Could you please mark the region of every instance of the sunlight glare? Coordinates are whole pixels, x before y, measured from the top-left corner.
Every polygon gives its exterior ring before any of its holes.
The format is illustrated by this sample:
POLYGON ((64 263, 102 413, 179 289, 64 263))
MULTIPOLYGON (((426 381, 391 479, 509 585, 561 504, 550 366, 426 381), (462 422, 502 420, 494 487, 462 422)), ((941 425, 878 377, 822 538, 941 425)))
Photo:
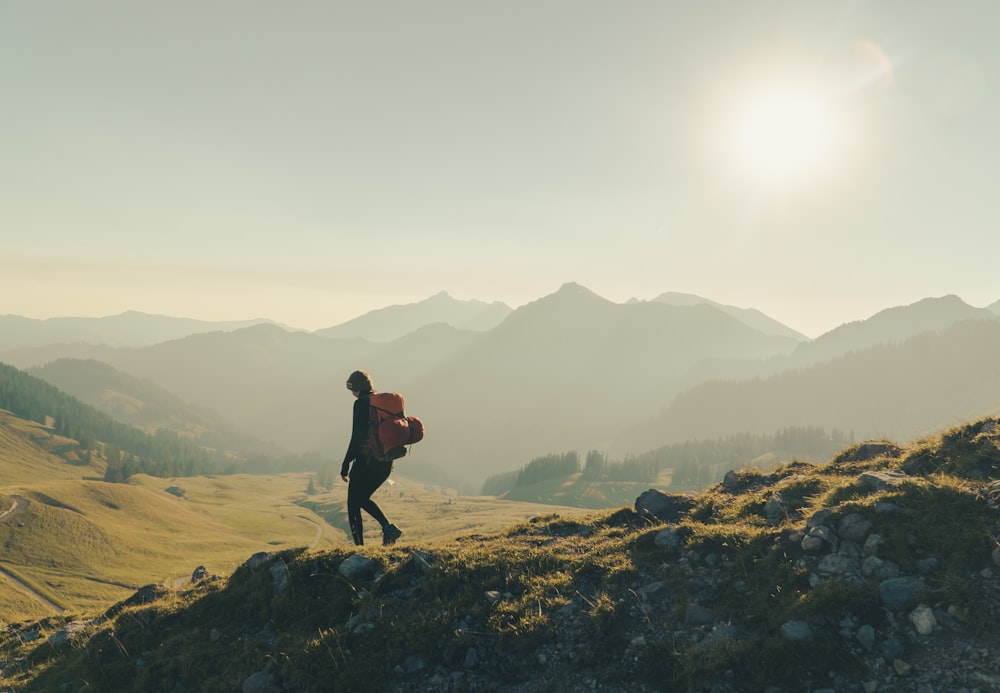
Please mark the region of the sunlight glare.
POLYGON ((816 172, 828 164, 833 152, 833 125, 828 108, 820 98, 805 92, 776 91, 756 96, 739 114, 733 127, 731 144, 739 164, 749 176, 762 182, 787 184, 804 175, 816 172))

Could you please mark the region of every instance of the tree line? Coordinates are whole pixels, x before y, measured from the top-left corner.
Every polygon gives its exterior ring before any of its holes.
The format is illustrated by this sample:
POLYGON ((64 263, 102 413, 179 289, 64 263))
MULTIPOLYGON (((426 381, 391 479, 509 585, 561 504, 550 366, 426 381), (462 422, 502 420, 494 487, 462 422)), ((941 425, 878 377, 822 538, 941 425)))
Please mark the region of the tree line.
POLYGON ((663 471, 671 470, 670 488, 674 490, 698 490, 718 481, 727 470, 768 463, 761 459, 770 454, 776 458, 774 463, 794 458, 816 461, 827 459, 854 443, 854 434, 836 430, 828 433, 824 428, 816 426, 797 426, 782 429, 772 434, 741 433, 723 437, 670 444, 640 454, 628 456, 621 460, 612 460, 605 453, 595 450, 588 451, 581 469, 578 453, 573 451, 534 458, 521 469, 491 476, 483 484, 481 495, 499 495, 516 487, 580 473, 580 480, 596 482, 609 481, 656 483, 663 471))
POLYGON ((56 388, 48 383, 6 364, 0 363, 0 407, 19 417, 45 425, 50 423, 54 433, 76 441, 81 452, 89 459, 100 453, 107 461, 105 479, 109 481, 126 481, 132 474, 143 473, 162 477, 233 473, 237 467, 237 460, 227 452, 202 448, 168 431, 160 431, 150 434, 120 422, 56 388))

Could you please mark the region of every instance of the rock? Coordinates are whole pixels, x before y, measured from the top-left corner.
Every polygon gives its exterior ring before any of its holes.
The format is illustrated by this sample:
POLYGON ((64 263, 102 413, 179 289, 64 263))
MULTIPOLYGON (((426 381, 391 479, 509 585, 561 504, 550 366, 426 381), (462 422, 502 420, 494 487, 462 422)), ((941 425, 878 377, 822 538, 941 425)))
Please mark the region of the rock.
POLYGON ((786 514, 785 509, 779 496, 772 496, 765 504, 763 510, 763 516, 770 524, 775 525, 780 524, 785 518, 786 514))
POLYGON ((404 661, 402 667, 404 672, 408 674, 413 674, 423 670, 426 666, 425 661, 421 657, 414 655, 409 655, 404 661))
POLYGON ((241 567, 245 567, 252 571, 268 562, 274 554, 270 552, 258 552, 254 554, 243 563, 241 567))
POLYGON ((210 576, 210 574, 206 567, 201 565, 194 569, 191 578, 191 583, 197 582, 210 576))
POLYGON ((289 573, 288 568, 284 561, 280 558, 270 565, 270 573, 273 579, 275 593, 281 593, 287 588, 289 580, 289 573))
POLYGON ((895 671, 899 676, 908 676, 912 669, 912 665, 898 658, 894 659, 892 664, 895 671))
POLYGON ((501 601, 502 597, 499 591, 493 590, 489 590, 484 593, 486 600, 491 604, 496 604, 501 601))
POLYGON ((833 514, 831 509, 823 508, 814 513, 813 515, 808 518, 806 524, 807 528, 811 528, 828 524, 833 514))
POLYGON ((899 567, 894 563, 874 556, 870 556, 862 561, 861 570, 862 574, 866 577, 873 577, 880 581, 891 579, 899 576, 899 567))
POLYGON ((843 577, 859 571, 859 567, 856 561, 846 556, 838 554, 828 554, 821 559, 816 571, 829 577, 843 577))
POLYGON ((802 540, 800 545, 803 551, 810 552, 818 552, 823 547, 825 543, 821 537, 813 535, 806 535, 802 540))
POLYGON ((668 550, 678 548, 681 544, 683 537, 685 533, 679 528, 675 526, 665 528, 658 532, 654 540, 655 545, 660 548, 668 550))
POLYGON ((214 643, 219 641, 222 636, 222 632, 217 628, 212 628, 209 634, 209 640, 214 643))
POLYGON ((885 441, 866 441, 840 454, 836 459, 837 461, 852 462, 863 462, 872 460, 881 457, 885 457, 898 458, 902 453, 902 449, 897 445, 891 442, 885 441))
POLYGON ((998 566, 1000 566, 1000 546, 993 549, 992 555, 992 559, 994 563, 998 566))
POLYGON ((892 660, 897 659, 902 657, 904 653, 904 648, 902 642, 898 639, 893 637, 884 641, 881 646, 882 652, 886 659, 892 660))
POLYGON ((921 604, 909 614, 909 619, 920 635, 929 635, 937 628, 937 621, 931 608, 925 605, 921 604))
POLYGON ((418 550, 414 550, 412 553, 413 561, 423 575, 427 575, 431 573, 433 569, 434 559, 432 555, 426 552, 418 550))
POLYGON ((860 475, 859 480, 872 490, 877 492, 889 489, 895 489, 901 483, 912 478, 903 472, 895 470, 889 471, 873 471, 865 472, 860 475))
POLYGON ((164 489, 166 492, 181 498, 185 496, 185 490, 178 486, 171 486, 164 489))
POLYGON ((345 578, 350 581, 369 578, 374 575, 378 566, 374 561, 360 554, 354 554, 342 562, 338 569, 339 573, 345 578))
POLYGON ((735 470, 730 469, 725 475, 722 481, 723 488, 731 491, 739 487, 739 478, 735 471, 735 470))
POLYGON ((664 590, 666 586, 664 582, 660 581, 656 581, 640 587, 636 591, 640 598, 644 601, 648 601, 650 597, 652 597, 664 590))
POLYGON ((892 611, 898 611, 911 608, 916 605, 919 593, 923 586, 922 580, 915 577, 905 576, 884 580, 879 585, 879 595, 883 604, 892 611))
POLYGON ((859 513, 850 513, 842 518, 840 523, 838 532, 841 539, 859 542, 863 541, 866 537, 871 529, 872 523, 859 513))
POLYGON ((786 640, 795 641, 802 641, 807 640, 813 637, 813 632, 811 628, 806 622, 793 620, 783 623, 780 629, 781 634, 786 640))
POLYGON ((244 680, 242 686, 242 693, 266 693, 271 690, 269 678, 268 674, 264 671, 257 671, 244 680))
POLYGON ((877 534, 870 534, 864 543, 862 550, 863 556, 876 556, 881 549, 885 545, 885 541, 881 535, 877 534))
POLYGON ((918 572, 922 575, 928 575, 932 573, 937 569, 939 562, 937 558, 933 557, 922 559, 917 562, 917 566, 918 572))
POLYGON ((479 658, 477 650, 473 647, 470 647, 467 651, 463 664, 464 668, 469 669, 475 668, 479 662, 479 658))
POLYGON ((687 606, 685 617, 685 623, 692 625, 708 625, 712 620, 712 615, 710 610, 696 603, 692 603, 687 606))
POLYGON ((833 531, 828 527, 824 525, 818 525, 810 528, 808 536, 817 537, 832 547, 832 549, 836 550, 839 544, 839 539, 833 531))
POLYGON ((675 522, 680 519, 681 515, 693 507, 694 502, 691 496, 679 494, 667 494, 654 489, 650 489, 638 496, 635 502, 635 511, 640 515, 646 517, 654 517, 664 522, 675 522))
POLYGON ((71 640, 82 634, 87 625, 85 621, 74 621, 69 623, 61 629, 51 634, 47 639, 48 644, 54 647, 58 646, 71 640))
POLYGON ((856 639, 866 650, 870 650, 874 647, 875 641, 875 628, 866 624, 859 627, 856 635, 856 639))

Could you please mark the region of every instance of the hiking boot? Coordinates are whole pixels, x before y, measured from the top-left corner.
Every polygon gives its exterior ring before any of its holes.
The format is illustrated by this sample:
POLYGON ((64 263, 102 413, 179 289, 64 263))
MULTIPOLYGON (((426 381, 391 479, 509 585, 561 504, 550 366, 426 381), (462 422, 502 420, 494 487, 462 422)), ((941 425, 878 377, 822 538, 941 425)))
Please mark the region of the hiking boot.
POLYGON ((383 529, 383 545, 391 545, 395 543, 397 539, 401 536, 402 532, 399 528, 392 524, 388 524, 383 529))

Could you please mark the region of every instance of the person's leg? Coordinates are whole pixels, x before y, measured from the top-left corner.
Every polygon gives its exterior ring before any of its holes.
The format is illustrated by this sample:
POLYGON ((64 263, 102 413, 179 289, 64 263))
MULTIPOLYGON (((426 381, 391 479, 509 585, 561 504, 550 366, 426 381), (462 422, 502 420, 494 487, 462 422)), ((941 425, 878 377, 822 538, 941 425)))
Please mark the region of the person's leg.
POLYGON ((354 543, 359 546, 363 545, 363 522, 361 512, 362 505, 366 499, 365 486, 359 469, 359 465, 355 465, 355 469, 352 472, 348 487, 347 508, 349 524, 354 543))
POLYGON ((371 460, 367 467, 367 472, 365 478, 365 497, 360 506, 373 517, 384 528, 390 523, 380 508, 370 497, 385 481, 391 472, 392 463, 388 462, 371 460))

